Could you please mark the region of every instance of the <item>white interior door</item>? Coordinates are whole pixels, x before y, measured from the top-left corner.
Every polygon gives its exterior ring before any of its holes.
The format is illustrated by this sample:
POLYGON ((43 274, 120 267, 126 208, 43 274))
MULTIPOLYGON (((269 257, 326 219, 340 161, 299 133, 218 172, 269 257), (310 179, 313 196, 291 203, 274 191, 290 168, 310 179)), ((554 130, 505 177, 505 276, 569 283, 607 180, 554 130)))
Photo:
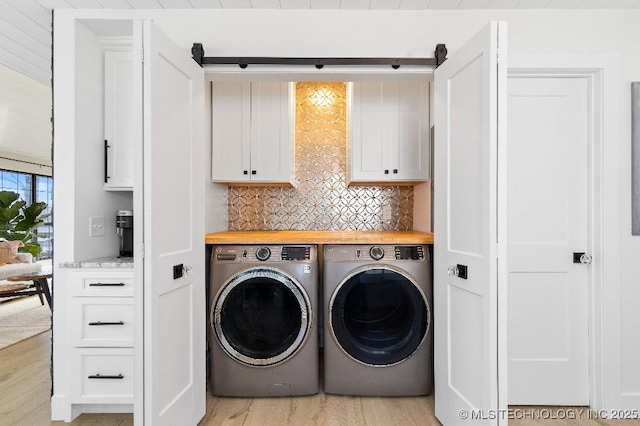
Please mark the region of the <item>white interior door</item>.
POLYGON ((589 111, 587 79, 578 77, 515 77, 509 79, 508 223, 509 289, 508 317, 509 381, 509 403, 531 405, 589 405, 588 348, 588 265, 573 263, 573 252, 588 252, 587 215, 589 111))
POLYGON ((206 387, 205 382, 205 321, 204 222, 204 119, 204 72, 191 58, 188 51, 179 48, 150 21, 143 21, 142 33, 144 53, 143 159, 144 307, 144 425, 195 425, 205 414, 206 387), (185 265, 184 277, 174 278, 174 269, 183 270, 176 265, 185 265))
POLYGON ((506 410, 506 352, 504 302, 506 283, 505 258, 499 257, 498 248, 503 253, 506 224, 506 207, 503 169, 497 166, 504 161, 506 122, 506 22, 492 22, 435 70, 435 173, 434 227, 436 241, 434 248, 435 403, 436 416, 444 425, 505 424, 507 420, 498 410, 506 410), (455 265, 466 266, 466 279, 462 278, 463 270, 455 265))

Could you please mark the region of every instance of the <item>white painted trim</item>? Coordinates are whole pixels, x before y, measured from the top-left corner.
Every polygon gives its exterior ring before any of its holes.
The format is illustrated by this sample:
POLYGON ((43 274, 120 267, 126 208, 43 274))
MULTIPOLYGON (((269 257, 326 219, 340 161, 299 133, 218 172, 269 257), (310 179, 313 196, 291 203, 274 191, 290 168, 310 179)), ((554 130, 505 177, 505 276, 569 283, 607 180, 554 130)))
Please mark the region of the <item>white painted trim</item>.
POLYGON ((134 125, 134 164, 140 167, 134 167, 133 206, 136 217, 136 225, 137 229, 134 233, 134 281, 135 321, 138 325, 135 330, 134 341, 134 424, 145 425, 145 415, 144 348, 144 341, 145 335, 144 322, 145 318, 144 303, 145 290, 144 281, 144 222, 145 218, 144 205, 144 167, 143 150, 143 139, 144 135, 143 122, 144 118, 143 103, 143 86, 144 82, 143 73, 143 24, 141 20, 133 20, 133 27, 132 48, 134 52, 140 52, 141 61, 136 61, 134 65, 133 90, 133 109, 135 116, 132 121, 134 125))
POLYGON ((321 69, 317 69, 312 66, 288 65, 250 65, 245 69, 240 69, 238 65, 204 65, 205 81, 294 81, 298 82, 311 81, 432 81, 435 67, 403 65, 396 71, 389 66, 326 66, 321 69))
MULTIPOLYGON (((53 160, 57 182, 73 182, 75 171, 75 54, 75 20, 62 18, 56 13, 53 18, 57 29, 53 45, 56 56, 53 66, 54 79, 53 86, 55 115, 54 116, 54 140, 55 154, 53 160)), ((66 236, 63 238, 55 238, 53 244, 54 284, 57 290, 52 293, 54 306, 65 307, 65 285, 56 286, 59 280, 63 284, 68 271, 59 267, 60 262, 74 259, 75 226, 74 228, 75 193, 62 185, 54 185, 54 197, 53 214, 55 218, 55 232, 66 236)), ((68 346, 66 333, 67 313, 65 309, 54 309, 52 316, 53 327, 52 331, 53 349, 52 357, 53 371, 53 394, 51 400, 51 420, 71 421, 77 415, 72 411, 68 401, 68 396, 70 384, 69 361, 66 355, 68 346)))
POLYGON ((130 51, 132 44, 132 36, 99 36, 99 40, 104 51, 130 51))
POLYGON ((515 54, 510 56, 509 71, 511 77, 583 77, 589 80, 589 103, 592 107, 589 112, 592 123, 589 158, 590 172, 589 215, 590 237, 588 250, 593 252, 594 260, 589 275, 589 295, 590 397, 590 408, 596 410, 610 410, 622 408, 620 367, 621 359, 620 289, 619 254, 619 181, 618 164, 620 145, 618 134, 618 103, 619 93, 617 89, 619 80, 618 56, 614 54, 573 54, 559 55, 515 54))

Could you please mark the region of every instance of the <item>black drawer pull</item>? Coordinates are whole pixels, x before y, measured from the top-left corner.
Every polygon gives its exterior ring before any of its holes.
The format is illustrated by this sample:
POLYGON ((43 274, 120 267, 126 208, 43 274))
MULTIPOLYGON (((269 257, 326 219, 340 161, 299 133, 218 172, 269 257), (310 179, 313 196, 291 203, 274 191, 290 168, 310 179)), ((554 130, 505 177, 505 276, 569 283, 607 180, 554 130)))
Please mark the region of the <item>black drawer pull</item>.
POLYGON ((124 323, 123 321, 111 322, 107 322, 97 321, 95 322, 91 322, 87 325, 91 326, 95 326, 112 325, 124 325, 124 323))
POLYGON ((91 375, 87 377, 90 379, 122 379, 125 377, 121 374, 115 375, 105 375, 97 374, 95 375, 91 375))
POLYGON ((99 282, 97 283, 90 283, 89 286, 92 287, 102 287, 121 286, 125 286, 125 283, 103 283, 99 282))

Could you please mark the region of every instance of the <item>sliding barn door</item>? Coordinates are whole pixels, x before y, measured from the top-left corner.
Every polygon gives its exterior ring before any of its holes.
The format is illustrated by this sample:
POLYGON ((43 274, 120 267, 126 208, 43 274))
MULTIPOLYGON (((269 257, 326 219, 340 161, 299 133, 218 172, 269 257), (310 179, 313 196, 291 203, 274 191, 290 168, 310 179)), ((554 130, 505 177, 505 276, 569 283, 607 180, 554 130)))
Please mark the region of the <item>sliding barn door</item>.
POLYGON ((506 267, 503 254, 506 214, 504 169, 506 86, 506 24, 493 22, 460 48, 435 71, 435 131, 434 268, 435 392, 436 416, 445 425, 487 425, 506 424, 506 415, 502 416, 498 409, 506 409, 506 317, 505 313, 506 267))

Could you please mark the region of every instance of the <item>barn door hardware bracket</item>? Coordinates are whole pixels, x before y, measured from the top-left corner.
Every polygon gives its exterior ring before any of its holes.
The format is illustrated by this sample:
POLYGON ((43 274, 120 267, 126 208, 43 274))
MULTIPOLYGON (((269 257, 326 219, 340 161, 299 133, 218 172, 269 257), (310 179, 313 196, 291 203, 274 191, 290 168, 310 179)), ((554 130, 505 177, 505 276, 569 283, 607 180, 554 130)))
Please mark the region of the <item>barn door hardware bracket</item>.
POLYGON ((438 44, 435 49, 434 58, 294 58, 272 57, 206 57, 202 43, 193 43, 191 50, 193 59, 201 66, 208 65, 225 65, 234 64, 244 69, 251 65, 309 65, 314 66, 318 69, 322 69, 326 65, 349 65, 382 66, 386 65, 390 66, 394 69, 399 69, 402 65, 425 66, 431 66, 436 67, 443 63, 446 59, 447 50, 445 44, 438 44))
POLYGON ((446 57, 448 51, 445 44, 437 44, 435 50, 434 55, 436 62, 436 67, 440 66, 447 58, 446 57))

